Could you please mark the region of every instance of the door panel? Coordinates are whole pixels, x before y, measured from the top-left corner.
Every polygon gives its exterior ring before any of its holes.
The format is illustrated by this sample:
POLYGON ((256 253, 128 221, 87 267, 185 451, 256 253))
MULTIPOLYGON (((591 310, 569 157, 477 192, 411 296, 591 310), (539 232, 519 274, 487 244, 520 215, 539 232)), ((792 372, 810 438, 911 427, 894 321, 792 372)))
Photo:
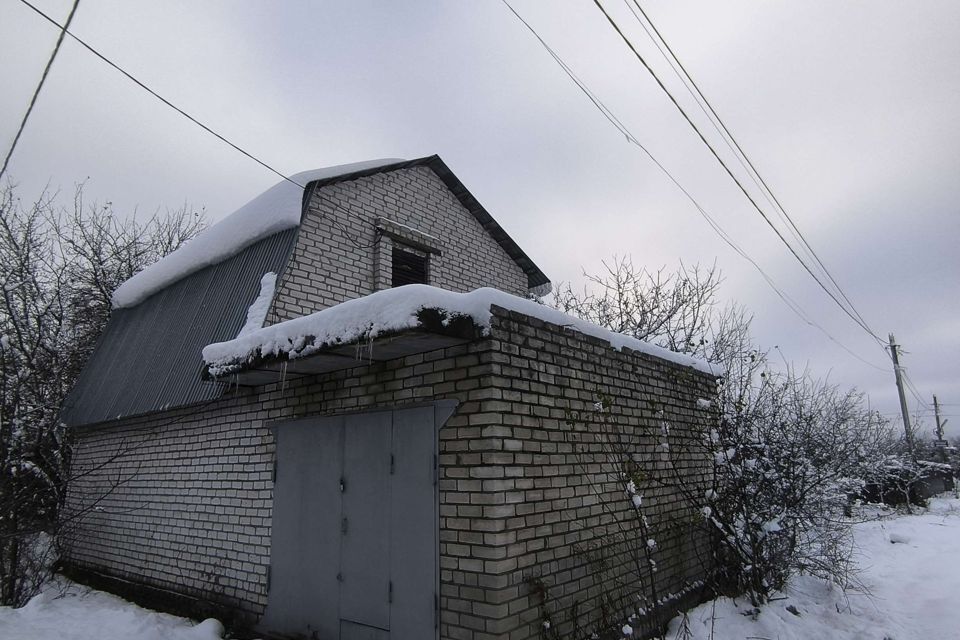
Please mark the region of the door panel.
POLYGON ((340 508, 339 477, 342 455, 342 418, 334 417, 287 425, 276 430, 277 474, 274 490, 271 550, 271 577, 267 611, 261 624, 268 629, 290 633, 317 631, 320 638, 335 638, 339 628, 337 568, 340 542, 339 515, 340 508))
POLYGON ((341 565, 340 618, 387 630, 390 624, 390 593, 391 453, 391 433, 392 411, 345 416, 344 421, 344 455, 343 462, 345 485, 342 495, 342 518, 341 565))
POLYGON ((435 432, 433 416, 433 406, 394 411, 393 425, 393 447, 395 470, 392 480, 393 488, 393 505, 390 568, 394 589, 390 628, 394 638, 433 638, 435 625, 435 589, 423 587, 436 583, 436 561, 426 562, 436 556, 438 547, 434 479, 435 432))

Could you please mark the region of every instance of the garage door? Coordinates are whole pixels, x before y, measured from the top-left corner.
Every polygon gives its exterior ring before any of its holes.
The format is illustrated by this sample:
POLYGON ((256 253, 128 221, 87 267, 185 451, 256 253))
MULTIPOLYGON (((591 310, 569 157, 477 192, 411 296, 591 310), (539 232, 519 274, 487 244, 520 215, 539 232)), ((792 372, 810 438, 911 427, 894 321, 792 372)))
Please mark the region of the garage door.
POLYGON ((417 407, 292 421, 275 426, 277 464, 274 497, 268 606, 260 626, 261 630, 331 640, 435 638, 438 631, 438 508, 436 479, 437 431, 454 409, 456 402, 448 401, 417 407))

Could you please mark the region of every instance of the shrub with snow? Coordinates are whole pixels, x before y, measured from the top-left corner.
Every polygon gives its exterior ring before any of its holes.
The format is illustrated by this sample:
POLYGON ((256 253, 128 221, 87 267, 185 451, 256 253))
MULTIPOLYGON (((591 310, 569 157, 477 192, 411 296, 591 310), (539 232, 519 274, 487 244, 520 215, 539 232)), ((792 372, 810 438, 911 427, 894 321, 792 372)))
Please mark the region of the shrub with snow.
POLYGON ((185 210, 143 221, 116 218, 109 206, 84 206, 81 188, 77 189, 73 210, 61 210, 46 193, 30 207, 24 207, 10 186, 0 190, 0 605, 24 605, 49 574, 51 553, 55 546, 48 536, 56 533, 58 512, 68 477, 69 447, 64 425, 59 421, 60 407, 110 315, 112 289, 150 262, 177 248, 203 226, 203 218, 185 210))
POLYGON ((862 485, 863 469, 876 461, 886 432, 886 423, 864 407, 860 394, 847 392, 789 369, 783 373, 772 372, 757 361, 747 363, 741 378, 724 382, 715 427, 705 443, 713 453, 715 487, 707 502, 711 512, 706 517, 719 534, 719 553, 728 587, 735 593, 747 592, 755 606, 764 602, 795 573, 805 573, 845 583, 850 579, 850 524, 844 515, 849 499, 862 485))

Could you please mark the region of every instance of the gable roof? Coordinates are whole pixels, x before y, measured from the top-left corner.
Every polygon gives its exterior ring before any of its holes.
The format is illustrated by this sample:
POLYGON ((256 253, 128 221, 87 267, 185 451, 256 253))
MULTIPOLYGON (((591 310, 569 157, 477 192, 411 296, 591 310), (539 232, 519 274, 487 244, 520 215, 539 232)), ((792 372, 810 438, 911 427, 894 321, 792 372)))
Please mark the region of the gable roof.
POLYGON ((397 162, 383 166, 361 169, 352 172, 326 178, 320 178, 315 181, 318 188, 328 185, 390 171, 414 167, 425 166, 433 171, 461 203, 525 273, 528 280, 528 288, 532 289, 551 284, 549 279, 469 191, 437 154, 413 160, 397 162))
POLYGON ((414 160, 381 159, 304 172, 279 183, 175 251, 123 283, 113 295, 114 312, 95 349, 66 400, 60 418, 70 426, 92 424, 215 399, 221 395, 225 387, 221 383, 203 380, 201 350, 208 344, 234 339, 244 324, 249 305, 257 298, 261 278, 269 271, 281 276, 293 248, 305 201, 313 189, 378 173, 419 166, 429 167, 525 272, 531 288, 549 284, 549 280, 472 196, 437 155, 414 160))
POLYGON ((133 307, 178 280, 202 268, 229 258, 256 241, 285 229, 298 226, 309 194, 316 188, 395 170, 421 166, 429 167, 482 226, 526 274, 529 288, 542 287, 551 283, 547 277, 492 217, 437 155, 414 160, 380 159, 342 165, 298 173, 278 183, 236 211, 206 230, 177 250, 138 273, 121 285, 113 294, 113 308, 133 307))

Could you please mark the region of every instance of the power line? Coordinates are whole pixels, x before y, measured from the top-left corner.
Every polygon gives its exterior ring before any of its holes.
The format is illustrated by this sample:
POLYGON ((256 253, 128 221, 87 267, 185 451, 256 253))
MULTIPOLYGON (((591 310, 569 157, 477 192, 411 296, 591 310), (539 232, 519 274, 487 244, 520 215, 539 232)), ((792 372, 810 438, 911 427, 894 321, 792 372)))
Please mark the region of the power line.
MULTIPOLYGON (((613 125, 624 134, 627 140, 641 148, 650 158, 690 200, 720 236, 738 253, 753 264, 778 295, 801 319, 823 331, 825 335, 857 358, 871 366, 875 366, 861 358, 836 340, 820 326, 811 320, 796 303, 787 296, 759 266, 756 262, 737 246, 721 227, 707 213, 692 196, 636 138, 619 120, 576 76, 572 71, 523 18, 504 0, 511 12, 529 29, 576 84, 613 125)), ((68 35, 90 52, 161 102, 232 148, 278 176, 302 189, 306 187, 228 139, 168 100, 67 29, 80 0, 76 1, 66 24, 62 26, 41 10, 27 0, 19 0, 25 5, 49 22, 60 29, 61 33, 57 45, 57 50, 65 35, 68 35)), ((353 238, 333 220, 330 221, 339 228, 354 242, 353 238)), ((45 77, 53 58, 52 56, 44 75, 45 77)), ((756 206, 751 197, 751 202, 756 206)))
MULTIPOLYGON (((902 365, 898 366, 899 374, 903 379, 904 383, 919 406, 931 411, 934 407, 924 400, 923 396, 918 391, 914 383, 910 378, 906 367, 902 365)), ((898 353, 902 354, 905 353, 902 348, 897 348, 898 353)), ((897 360, 895 357, 894 360, 896 366, 897 360)))
POLYGON ((507 0, 501 0, 514 16, 527 28, 565 73, 588 98, 591 102, 618 131, 624 136, 627 141, 641 149, 660 171, 680 190, 719 237, 739 255, 750 263, 759 273, 784 304, 806 324, 819 330, 829 339, 855 358, 873 368, 882 371, 888 370, 864 359, 836 339, 820 325, 813 320, 788 294, 778 287, 775 282, 751 256, 747 254, 666 167, 637 138, 602 101, 573 71, 526 20, 513 8, 507 0))
POLYGON ((79 0, 75 0, 65 23, 61 30, 50 57, 44 69, 40 79, 31 99, 11 145, 7 153, 0 171, 0 179, 7 170, 8 165, 38 98, 40 92, 45 82, 63 41, 68 28, 78 8, 79 0))
MULTIPOLYGON (((58 47, 65 33, 101 60, 117 71, 158 100, 208 133, 214 136, 229 146, 281 178, 285 181, 295 185, 301 189, 306 189, 306 185, 301 184, 290 177, 241 147, 168 100, 118 65, 80 38, 68 30, 70 18, 63 27, 52 18, 27 0, 19 0, 46 20, 61 30, 61 35, 58 41, 58 47)), ((364 249, 370 248, 376 245, 381 237, 377 234, 373 243, 359 243, 348 229, 334 218, 328 218, 332 225, 342 232, 345 238, 359 248, 364 249)), ((308 202, 312 202, 313 192, 311 192, 308 202)), ((332 206, 343 211, 338 205, 334 204, 332 206)), ((71 11, 70 19, 74 15, 71 11)))
POLYGON ((638 51, 599 1, 593 0, 595 4, 634 55, 647 70, 684 118, 729 176, 733 180, 750 203, 794 257, 827 295, 859 326, 881 344, 884 343, 864 321, 858 318, 858 314, 850 310, 840 300, 817 276, 773 223, 720 156, 686 112, 638 51))
POLYGON ((64 26, 59 25, 55 20, 27 0, 19 0, 24 4, 55 26, 59 28, 94 55, 136 84, 151 95, 201 128, 231 147, 283 179, 296 185, 301 188, 305 187, 265 162, 226 138, 192 116, 188 113, 165 98, 129 73, 71 32, 64 26))
MULTIPOLYGON (((666 171, 652 155, 606 106, 576 75, 573 71, 563 60, 518 12, 511 6, 507 0, 501 0, 520 22, 528 29, 563 70, 574 82, 577 86, 612 125, 620 131, 627 141, 638 146, 666 173, 666 171)), ((678 187, 683 188, 674 180, 678 187)))
POLYGON ((728 128, 674 51, 637 0, 623 0, 631 12, 700 108, 754 183, 781 218, 785 220, 793 234, 800 242, 806 253, 812 258, 860 320, 866 322, 812 247, 754 164, 728 128), (634 5, 656 35, 656 39, 639 15, 633 10, 634 5))
POLYGON ((916 400, 919 405, 929 410, 932 410, 932 405, 925 401, 913 382, 907 373, 905 368, 902 368, 902 374, 909 390, 916 400))

